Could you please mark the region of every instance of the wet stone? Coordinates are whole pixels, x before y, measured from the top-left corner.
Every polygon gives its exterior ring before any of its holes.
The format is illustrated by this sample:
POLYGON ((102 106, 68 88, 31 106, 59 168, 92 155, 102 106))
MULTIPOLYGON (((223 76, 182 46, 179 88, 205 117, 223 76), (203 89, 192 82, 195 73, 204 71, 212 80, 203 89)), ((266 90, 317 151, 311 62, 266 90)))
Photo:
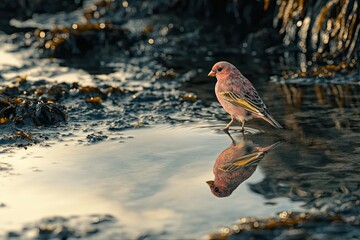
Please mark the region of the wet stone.
POLYGON ((64 107, 62 105, 45 100, 34 101, 29 99, 19 98, 10 98, 0 94, 0 101, 1 99, 0 108, 1 114, 5 117, 10 119, 10 121, 17 123, 26 123, 30 121, 35 125, 53 125, 62 122, 66 121, 66 116, 64 107))
POLYGON ((281 221, 271 218, 267 219, 243 218, 237 226, 236 225, 232 227, 231 231, 224 231, 224 228, 207 236, 207 239, 230 239, 234 240, 245 239, 280 239, 278 240, 287 239, 323 239, 327 238, 332 239, 351 239, 351 236, 356 236, 353 234, 359 234, 360 232, 357 224, 351 224, 353 225, 346 224, 345 219, 337 216, 320 213, 282 212, 280 216, 287 214, 287 217, 281 221), (254 227, 254 221, 260 223, 258 227, 254 227))
POLYGON ((310 240, 311 238, 307 232, 303 229, 289 229, 291 230, 286 230, 281 233, 281 235, 273 239, 276 240, 304 240, 308 239, 310 240))
POLYGON ((11 239, 12 238, 19 238, 21 235, 20 234, 16 232, 11 231, 7 233, 7 238, 11 239))
POLYGON ((343 203, 349 202, 356 201, 360 200, 360 197, 358 195, 352 194, 348 194, 341 196, 340 202, 343 203))
POLYGON ((129 123, 122 120, 116 120, 115 122, 111 122, 109 127, 109 131, 122 131, 122 130, 130 128, 132 126, 129 123))
MULTIPOLYGON (((67 217, 55 217, 45 218, 41 220, 36 222, 30 223, 24 226, 22 230, 9 232, 8 231, 7 235, 9 239, 15 238, 26 239, 59 239, 86 238, 92 236, 102 238, 107 238, 108 232, 110 228, 117 227, 121 227, 116 223, 116 219, 110 215, 104 215, 98 214, 96 215, 75 216, 67 217)), ((125 237, 124 233, 118 231, 116 236, 125 237)))
POLYGON ((96 143, 102 141, 103 141, 108 138, 108 136, 99 134, 89 134, 88 136, 87 134, 87 138, 86 136, 88 142, 91 143, 96 143))

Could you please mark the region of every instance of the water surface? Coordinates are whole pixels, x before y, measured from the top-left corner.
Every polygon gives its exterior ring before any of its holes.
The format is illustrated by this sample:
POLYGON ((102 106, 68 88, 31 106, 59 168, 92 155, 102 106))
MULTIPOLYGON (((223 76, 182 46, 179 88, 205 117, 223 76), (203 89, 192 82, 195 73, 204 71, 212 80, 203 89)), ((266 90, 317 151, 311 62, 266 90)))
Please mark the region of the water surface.
MULTIPOLYGON (((50 216, 60 216, 83 215, 97 213, 106 213, 115 216, 123 231, 133 237, 146 233, 162 234, 163 238, 200 237, 214 229, 233 223, 241 216, 271 216, 275 213, 287 209, 300 210, 300 203, 294 203, 285 198, 277 198, 267 205, 268 199, 249 190, 249 183, 257 184, 265 178, 261 167, 262 163, 281 156, 281 147, 265 156, 259 167, 251 177, 241 185, 228 198, 218 198, 212 195, 206 181, 214 178, 212 171, 215 160, 220 153, 231 145, 231 140, 226 134, 214 131, 222 125, 214 127, 190 125, 182 127, 171 127, 159 126, 153 128, 125 131, 125 142, 109 141, 87 146, 69 144, 65 142, 49 147, 34 146, 26 150, 18 150, 14 153, 1 154, 14 169, 1 173, 2 183, 0 187, 2 200, 8 207, 1 209, 3 217, 0 222, 1 230, 14 230, 26 223, 50 216)), ((262 145, 272 144, 273 137, 255 135, 246 137, 246 142, 251 144, 259 138, 262 145)), ((237 141, 244 141, 242 134, 236 132, 234 136, 237 141)))

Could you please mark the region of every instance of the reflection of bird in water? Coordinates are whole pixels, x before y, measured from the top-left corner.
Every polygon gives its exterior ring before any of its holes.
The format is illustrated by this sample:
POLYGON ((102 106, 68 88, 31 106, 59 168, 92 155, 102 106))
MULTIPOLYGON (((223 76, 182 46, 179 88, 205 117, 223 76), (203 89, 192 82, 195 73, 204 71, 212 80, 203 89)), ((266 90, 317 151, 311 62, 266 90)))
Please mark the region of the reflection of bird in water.
POLYGON ((213 172, 215 176, 215 179, 206 182, 209 186, 213 194, 218 197, 226 197, 230 195, 238 186, 252 175, 256 169, 258 164, 268 152, 281 142, 277 142, 267 147, 255 147, 252 141, 243 140, 238 143, 233 142, 232 146, 226 149, 218 156, 216 160, 213 168, 213 172))

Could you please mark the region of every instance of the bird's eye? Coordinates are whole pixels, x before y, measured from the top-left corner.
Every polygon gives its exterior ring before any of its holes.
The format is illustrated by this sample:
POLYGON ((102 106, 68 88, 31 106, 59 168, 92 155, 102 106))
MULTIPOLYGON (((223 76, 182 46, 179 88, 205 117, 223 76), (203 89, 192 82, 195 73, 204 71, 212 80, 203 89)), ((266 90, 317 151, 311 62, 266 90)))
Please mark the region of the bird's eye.
POLYGON ((219 192, 219 188, 217 187, 214 188, 215 192, 219 192))
POLYGON ((219 71, 217 72, 221 72, 222 70, 222 68, 220 66, 217 70, 219 71))

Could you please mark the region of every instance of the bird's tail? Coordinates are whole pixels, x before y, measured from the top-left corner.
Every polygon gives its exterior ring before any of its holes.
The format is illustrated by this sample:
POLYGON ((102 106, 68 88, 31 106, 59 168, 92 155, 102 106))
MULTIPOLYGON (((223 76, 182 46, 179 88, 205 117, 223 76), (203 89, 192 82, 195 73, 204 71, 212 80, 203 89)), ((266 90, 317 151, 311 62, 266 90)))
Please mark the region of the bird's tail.
POLYGON ((284 128, 269 114, 265 114, 262 118, 276 128, 284 128))
POLYGON ((275 148, 283 142, 281 141, 279 141, 269 146, 261 148, 258 150, 261 152, 267 153, 269 151, 275 148))

